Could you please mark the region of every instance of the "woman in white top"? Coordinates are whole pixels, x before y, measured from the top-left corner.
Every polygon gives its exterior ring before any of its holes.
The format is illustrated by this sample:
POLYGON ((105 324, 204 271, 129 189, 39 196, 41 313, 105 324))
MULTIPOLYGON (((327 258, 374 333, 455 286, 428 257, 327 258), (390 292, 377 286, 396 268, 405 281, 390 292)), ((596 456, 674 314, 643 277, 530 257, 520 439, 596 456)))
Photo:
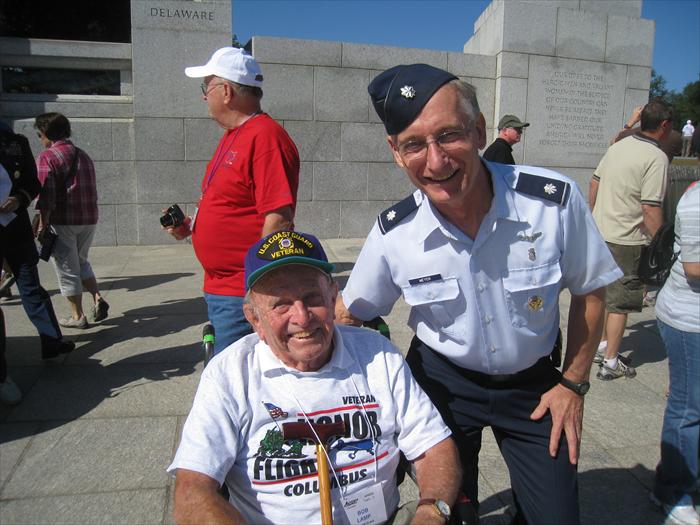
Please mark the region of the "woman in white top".
POLYGON ((699 471, 698 464, 700 433, 700 185, 696 182, 690 186, 678 203, 675 222, 676 243, 674 248, 680 255, 673 266, 669 277, 657 298, 656 311, 659 330, 668 354, 670 377, 670 392, 664 418, 661 442, 661 460, 657 468, 652 500, 664 508, 674 524, 700 524, 700 517, 694 508, 691 493, 697 485, 699 471))

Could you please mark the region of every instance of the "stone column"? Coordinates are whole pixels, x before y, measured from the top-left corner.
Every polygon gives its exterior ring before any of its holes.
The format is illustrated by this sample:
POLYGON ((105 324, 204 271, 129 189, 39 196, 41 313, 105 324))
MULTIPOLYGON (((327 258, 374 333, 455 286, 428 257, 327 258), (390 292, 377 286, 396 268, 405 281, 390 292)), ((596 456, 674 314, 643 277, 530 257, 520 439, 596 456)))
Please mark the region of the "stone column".
POLYGON ((134 108, 133 134, 137 200, 132 216, 136 218, 138 244, 160 244, 168 241, 168 236, 161 233, 158 218, 161 208, 173 203, 191 207, 198 200, 198 189, 206 164, 223 131, 208 117, 199 86, 201 80, 184 77, 185 66, 204 64, 215 50, 231 44, 232 36, 231 0, 192 1, 188 0, 131 0, 133 92, 134 108))
POLYGON ((654 32, 654 21, 641 19, 641 0, 494 0, 476 21, 473 36, 465 45, 464 52, 494 55, 497 59, 494 129, 502 114, 514 114, 532 124, 524 133, 522 142, 513 149, 516 162, 553 168, 573 177, 582 187, 586 187, 592 171, 606 150, 610 140, 622 126, 634 107, 647 102, 651 73, 654 32))

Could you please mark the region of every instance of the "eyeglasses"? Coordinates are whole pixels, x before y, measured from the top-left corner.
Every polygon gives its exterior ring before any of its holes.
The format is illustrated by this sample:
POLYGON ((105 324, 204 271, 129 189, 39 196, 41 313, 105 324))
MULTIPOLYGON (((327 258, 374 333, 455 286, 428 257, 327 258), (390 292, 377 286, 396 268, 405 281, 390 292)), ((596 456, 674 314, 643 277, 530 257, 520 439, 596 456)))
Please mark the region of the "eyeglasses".
POLYGON ((226 83, 219 83, 211 85, 209 85, 205 83, 201 83, 200 86, 203 95, 206 96, 214 89, 220 86, 222 86, 226 83))
POLYGON ((396 148, 401 156, 406 161, 412 161, 420 159, 424 157, 430 144, 435 143, 445 152, 464 146, 466 142, 471 130, 459 129, 443 131, 439 136, 432 140, 412 140, 398 145, 396 148))

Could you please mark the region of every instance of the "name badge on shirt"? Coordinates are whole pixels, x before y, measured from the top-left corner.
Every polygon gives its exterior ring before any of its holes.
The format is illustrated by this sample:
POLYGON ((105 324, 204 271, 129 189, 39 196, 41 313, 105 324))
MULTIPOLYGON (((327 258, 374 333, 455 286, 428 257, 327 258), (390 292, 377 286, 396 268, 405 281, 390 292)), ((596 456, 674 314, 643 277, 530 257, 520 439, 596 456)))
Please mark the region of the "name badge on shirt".
POLYGON ((434 281, 442 280, 441 274, 432 274, 434 275, 425 276, 409 280, 409 285, 413 286, 434 281))
POLYGON ((373 484, 373 485, 360 491, 354 493, 343 498, 343 508, 347 517, 352 525, 365 525, 380 524, 387 521, 387 516, 382 487, 384 482, 373 484))

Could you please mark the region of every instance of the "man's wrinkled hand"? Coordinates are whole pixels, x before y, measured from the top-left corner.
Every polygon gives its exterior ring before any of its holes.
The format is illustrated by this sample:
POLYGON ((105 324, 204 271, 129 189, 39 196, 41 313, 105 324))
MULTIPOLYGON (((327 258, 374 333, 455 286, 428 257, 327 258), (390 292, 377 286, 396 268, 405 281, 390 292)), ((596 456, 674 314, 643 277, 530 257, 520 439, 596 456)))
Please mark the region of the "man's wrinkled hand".
POLYGON ((566 436, 569 452, 569 462, 574 465, 578 462, 582 430, 583 408, 584 402, 583 397, 558 383, 551 389, 542 395, 540 402, 530 416, 532 420, 541 419, 549 410, 552 420, 552 428, 550 436, 549 450, 551 457, 556 457, 562 430, 566 436))

